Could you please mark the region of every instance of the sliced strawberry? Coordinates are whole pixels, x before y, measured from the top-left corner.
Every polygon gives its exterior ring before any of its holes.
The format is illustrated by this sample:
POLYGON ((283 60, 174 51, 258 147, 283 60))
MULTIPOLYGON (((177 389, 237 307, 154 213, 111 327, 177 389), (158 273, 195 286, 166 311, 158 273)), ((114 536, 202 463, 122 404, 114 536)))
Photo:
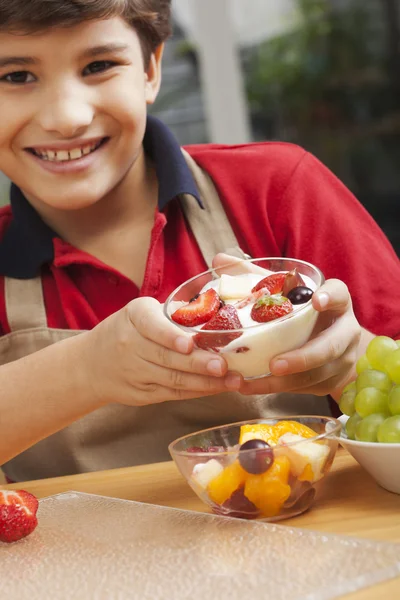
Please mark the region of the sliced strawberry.
MULTIPOLYGON (((207 324, 202 327, 202 330, 207 330, 228 331, 243 328, 236 309, 233 305, 225 304, 207 324)), ((206 350, 211 349, 217 350, 220 348, 225 346, 235 339, 239 338, 242 333, 236 333, 228 334, 224 333, 206 334, 198 333, 194 338, 195 343, 198 347, 206 350)))
POLYGON ((34 531, 38 523, 36 515, 38 507, 38 500, 31 494, 25 491, 6 491, 4 490, 0 492, 0 541, 8 543, 14 542, 25 537, 34 531))
POLYGON ((171 316, 172 320, 177 323, 189 327, 194 327, 208 322, 218 311, 221 305, 221 301, 217 293, 214 289, 210 289, 200 294, 183 307, 174 312, 171 316))
POLYGON ((280 294, 279 295, 265 296, 259 300, 252 306, 251 317, 254 321, 263 323, 264 322, 268 322, 279 318, 293 311, 293 307, 290 301, 280 294))
POLYGON ((306 285, 303 279, 298 272, 296 268, 291 271, 286 273, 285 280, 283 284, 282 291, 283 296, 287 296, 289 292, 293 289, 297 287, 306 285))
POLYGON ((260 281, 252 290, 253 293, 264 288, 268 290, 271 295, 276 294, 282 291, 286 275, 285 273, 277 273, 268 276, 260 281))

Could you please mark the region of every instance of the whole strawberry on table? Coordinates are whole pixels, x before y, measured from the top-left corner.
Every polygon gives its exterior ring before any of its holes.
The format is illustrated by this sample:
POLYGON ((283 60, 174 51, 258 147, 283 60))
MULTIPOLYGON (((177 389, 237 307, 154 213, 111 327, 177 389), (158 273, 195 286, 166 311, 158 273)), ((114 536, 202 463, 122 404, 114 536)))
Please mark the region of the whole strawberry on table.
POLYGON ((9 543, 15 542, 30 535, 36 528, 38 524, 37 516, 36 516, 39 504, 37 498, 31 494, 22 490, 14 491, 0 490, 0 542, 9 543))

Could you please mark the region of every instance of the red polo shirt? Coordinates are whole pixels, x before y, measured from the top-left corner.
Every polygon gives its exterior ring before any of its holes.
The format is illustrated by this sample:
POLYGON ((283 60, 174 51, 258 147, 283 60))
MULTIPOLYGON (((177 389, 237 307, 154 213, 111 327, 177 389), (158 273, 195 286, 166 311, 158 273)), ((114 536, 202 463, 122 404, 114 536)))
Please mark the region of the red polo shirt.
MULTIPOLYGON (((260 143, 236 146, 205 145, 186 148, 192 157, 210 174, 218 190, 233 229, 243 250, 254 257, 283 256, 303 259, 318 266, 328 278, 339 278, 347 284, 352 294, 356 315, 361 325, 374 333, 397 337, 400 333, 399 291, 400 287, 400 263, 388 240, 367 212, 338 179, 316 159, 297 146, 284 143, 260 143)), ((160 188, 159 208, 155 216, 144 281, 141 289, 119 272, 61 239, 45 225, 16 187, 12 190, 11 205, 0 210, 0 330, 3 335, 10 331, 5 310, 3 276, 30 278, 41 272, 49 328, 90 329, 137 296, 152 296, 161 302, 182 282, 207 268, 196 242, 183 216, 177 197, 183 193, 190 193, 202 211, 195 185, 180 153, 179 146, 165 126, 155 119, 149 118, 144 146, 155 162, 160 188)))

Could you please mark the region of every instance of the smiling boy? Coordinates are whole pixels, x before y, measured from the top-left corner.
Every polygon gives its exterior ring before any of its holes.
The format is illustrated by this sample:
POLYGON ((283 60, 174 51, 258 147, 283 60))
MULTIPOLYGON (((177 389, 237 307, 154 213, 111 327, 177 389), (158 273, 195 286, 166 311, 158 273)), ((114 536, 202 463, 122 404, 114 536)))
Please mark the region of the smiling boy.
POLYGON ((183 153, 168 129, 156 119, 147 117, 147 106, 155 101, 160 86, 163 43, 170 33, 170 1, 164 0, 17 0, 0 0, 0 169, 12 180, 11 205, 0 213, 0 349, 2 394, 0 400, 0 462, 9 478, 23 480, 168 459, 167 446, 173 438, 202 427, 262 415, 328 411, 321 397, 329 393, 337 399, 343 386, 354 377, 354 364, 375 332, 396 336, 400 329, 397 298, 400 270, 398 261, 386 238, 346 188, 312 156, 290 144, 253 144, 246 146, 196 146, 183 153), (178 284, 207 268, 214 254, 238 246, 251 256, 293 256, 317 264, 329 279, 312 301, 319 312, 319 334, 303 348, 271 362, 273 377, 245 384, 237 374, 227 373, 225 361, 219 356, 193 349, 193 343, 163 316, 162 303, 178 284))

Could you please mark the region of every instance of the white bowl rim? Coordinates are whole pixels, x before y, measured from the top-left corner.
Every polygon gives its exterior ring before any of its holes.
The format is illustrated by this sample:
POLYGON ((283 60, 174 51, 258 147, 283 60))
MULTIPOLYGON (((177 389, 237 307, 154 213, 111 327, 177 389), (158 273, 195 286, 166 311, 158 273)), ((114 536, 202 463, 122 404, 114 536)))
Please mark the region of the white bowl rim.
MULTIPOLYGON (((164 314, 170 322, 177 326, 181 329, 190 333, 197 332, 194 328, 181 325, 172 320, 168 312, 168 307, 173 297, 185 286, 199 278, 215 271, 243 263, 248 263, 269 260, 293 261, 307 266, 314 270, 320 277, 320 282, 315 291, 319 290, 321 286, 325 283, 325 277, 321 270, 313 264, 306 261, 295 258, 285 257, 263 257, 261 258, 244 259, 233 263, 227 263, 216 268, 211 268, 187 280, 172 291, 165 301, 163 306, 164 314)), ((306 309, 312 309, 312 298, 300 308, 295 311, 269 322, 256 324, 249 327, 244 327, 233 330, 226 330, 227 334, 234 332, 238 333, 242 333, 259 328, 272 326, 295 317, 300 313, 304 313, 306 309)), ((208 335, 215 334, 216 331, 221 334, 220 330, 201 330, 201 333, 208 335)))
MULTIPOLYGON (((339 441, 343 446, 347 445, 362 448, 372 448, 379 451, 382 449, 400 449, 400 443, 394 443, 372 442, 366 442, 354 440, 350 440, 350 439, 342 435, 338 436, 339 441)), ((337 418, 342 423, 342 427, 344 426, 349 418, 347 415, 343 415, 337 418)))

